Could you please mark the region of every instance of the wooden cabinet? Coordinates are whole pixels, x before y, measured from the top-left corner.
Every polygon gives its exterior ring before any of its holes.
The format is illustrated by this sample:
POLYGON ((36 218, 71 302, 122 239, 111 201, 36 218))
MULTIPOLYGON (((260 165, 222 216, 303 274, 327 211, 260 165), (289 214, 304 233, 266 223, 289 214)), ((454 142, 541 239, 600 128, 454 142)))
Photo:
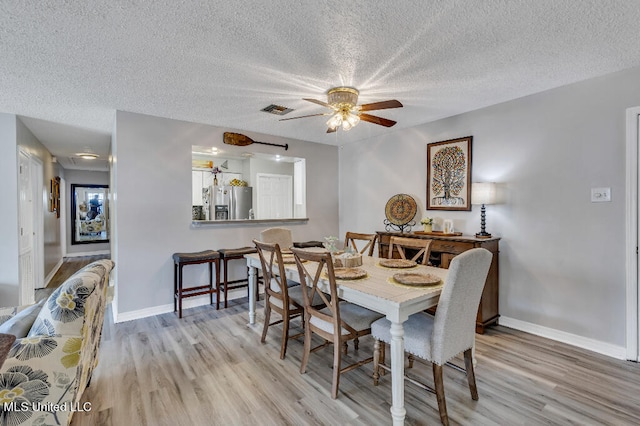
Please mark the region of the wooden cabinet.
POLYGON ((497 322, 499 315, 499 242, 500 238, 479 239, 472 236, 461 236, 449 237, 433 235, 378 231, 378 249, 379 257, 387 258, 388 254, 389 243, 391 236, 398 236, 433 240, 430 259, 432 264, 447 269, 453 257, 467 250, 478 247, 484 248, 493 253, 492 263, 487 278, 478 310, 476 324, 476 333, 483 334, 486 327, 497 322))

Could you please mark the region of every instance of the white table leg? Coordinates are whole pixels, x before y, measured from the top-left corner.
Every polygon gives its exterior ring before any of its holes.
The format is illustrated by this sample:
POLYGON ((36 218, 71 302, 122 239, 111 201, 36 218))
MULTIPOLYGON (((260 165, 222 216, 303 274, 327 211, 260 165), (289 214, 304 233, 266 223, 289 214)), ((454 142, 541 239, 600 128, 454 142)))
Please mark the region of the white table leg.
POLYGON ((256 300, 257 278, 257 269, 254 267, 249 267, 248 275, 249 291, 249 324, 255 324, 256 308, 256 300))
POLYGON ((391 336, 390 350, 391 354, 392 403, 391 412, 394 426, 403 425, 406 412, 404 405, 404 332, 402 323, 396 322, 391 322, 390 332, 391 336))

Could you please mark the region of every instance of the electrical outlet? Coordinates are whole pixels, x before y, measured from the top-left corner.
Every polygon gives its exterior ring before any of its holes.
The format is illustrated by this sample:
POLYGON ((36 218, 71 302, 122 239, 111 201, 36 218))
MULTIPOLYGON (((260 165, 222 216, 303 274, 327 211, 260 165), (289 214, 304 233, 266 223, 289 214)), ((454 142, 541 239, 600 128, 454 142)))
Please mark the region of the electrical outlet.
POLYGON ((591 202, 610 202, 611 200, 611 188, 591 188, 591 202))

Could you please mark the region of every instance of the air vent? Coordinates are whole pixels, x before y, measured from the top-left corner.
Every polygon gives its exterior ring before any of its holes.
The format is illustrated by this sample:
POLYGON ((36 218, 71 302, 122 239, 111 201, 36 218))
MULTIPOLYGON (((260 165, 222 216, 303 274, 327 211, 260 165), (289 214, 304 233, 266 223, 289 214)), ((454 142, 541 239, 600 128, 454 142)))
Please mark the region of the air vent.
POLYGON ((278 105, 272 104, 260 110, 262 111, 273 114, 282 116, 292 111, 293 111, 293 109, 278 105))

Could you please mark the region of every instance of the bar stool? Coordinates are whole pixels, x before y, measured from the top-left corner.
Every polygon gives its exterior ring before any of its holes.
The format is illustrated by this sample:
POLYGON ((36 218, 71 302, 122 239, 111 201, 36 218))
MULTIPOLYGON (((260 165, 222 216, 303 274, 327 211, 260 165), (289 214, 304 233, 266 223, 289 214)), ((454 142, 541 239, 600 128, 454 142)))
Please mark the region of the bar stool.
MULTIPOLYGON (((224 308, 227 308, 228 290, 237 288, 248 287, 249 283, 248 276, 248 267, 247 270, 247 277, 245 278, 229 281, 228 278, 228 262, 234 260, 244 260, 244 255, 248 254, 257 253, 256 247, 242 247, 244 248, 230 249, 219 249, 218 251, 222 260, 224 272, 223 282, 224 298, 224 308)), ((258 288, 256 285, 256 293, 258 288)), ((259 283, 260 280, 257 278, 259 283)))
POLYGON ((205 250, 205 251, 190 253, 173 253, 174 267, 174 312, 178 311, 179 318, 182 318, 182 299, 207 294, 210 294, 210 301, 213 305, 213 294, 216 293, 216 309, 219 309, 220 267, 220 252, 213 250, 205 250), (183 266, 188 265, 201 264, 206 262, 209 266, 209 284, 193 287, 183 288, 183 266), (213 286, 213 267, 214 263, 216 272, 215 285, 215 289, 213 286))

